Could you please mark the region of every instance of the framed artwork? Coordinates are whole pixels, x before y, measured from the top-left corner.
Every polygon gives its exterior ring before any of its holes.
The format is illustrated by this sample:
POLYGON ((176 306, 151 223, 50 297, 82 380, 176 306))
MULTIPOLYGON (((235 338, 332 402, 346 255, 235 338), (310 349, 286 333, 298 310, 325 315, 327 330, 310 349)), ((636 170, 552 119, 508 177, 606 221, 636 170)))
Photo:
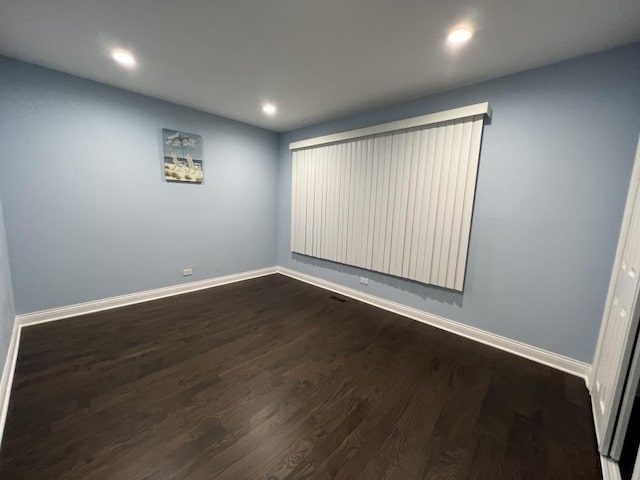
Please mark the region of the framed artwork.
POLYGON ((162 133, 164 160, 164 177, 167 182, 201 184, 204 180, 203 160, 202 149, 202 137, 199 135, 168 129, 163 129, 162 133))

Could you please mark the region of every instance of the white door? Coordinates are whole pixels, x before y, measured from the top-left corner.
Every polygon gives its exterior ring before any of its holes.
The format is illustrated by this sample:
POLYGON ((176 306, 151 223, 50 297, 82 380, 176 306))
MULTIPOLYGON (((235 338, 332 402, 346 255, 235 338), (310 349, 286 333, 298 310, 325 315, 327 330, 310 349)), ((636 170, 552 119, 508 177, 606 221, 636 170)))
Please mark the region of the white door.
POLYGON ((639 187, 640 173, 640 143, 639 145, 634 166, 610 285, 591 380, 591 391, 598 443, 602 454, 609 455, 610 448, 623 390, 629 366, 638 323, 638 308, 640 264, 640 191, 639 187))

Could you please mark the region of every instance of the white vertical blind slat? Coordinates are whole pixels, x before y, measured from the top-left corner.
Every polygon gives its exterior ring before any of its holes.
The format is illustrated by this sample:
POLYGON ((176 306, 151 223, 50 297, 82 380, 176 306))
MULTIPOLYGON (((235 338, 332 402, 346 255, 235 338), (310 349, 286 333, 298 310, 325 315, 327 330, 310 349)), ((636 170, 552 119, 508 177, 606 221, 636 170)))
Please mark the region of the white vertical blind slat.
POLYGON ((306 178, 302 180, 306 183, 307 196, 305 214, 305 242, 304 253, 308 255, 312 255, 313 237, 313 230, 314 220, 313 216, 314 202, 314 180, 314 166, 313 159, 315 152, 311 149, 306 151, 305 160, 307 165, 306 178))
POLYGON ((356 158, 357 146, 356 142, 352 142, 348 150, 350 171, 349 208, 349 214, 347 227, 348 229, 346 259, 346 263, 353 265, 355 260, 355 247, 354 243, 355 223, 355 209, 357 189, 357 165, 358 163, 356 158))
POLYGON ((344 254, 344 239, 346 235, 346 223, 345 216, 346 208, 347 184, 345 152, 346 144, 342 143, 337 145, 337 149, 336 158, 339 160, 340 176, 339 182, 340 186, 339 202, 338 217, 338 231, 336 261, 344 263, 345 259, 344 254))
POLYGON ((378 145, 377 138, 373 137, 370 139, 370 143, 371 153, 370 151, 371 161, 370 165, 371 173, 371 183, 368 196, 369 207, 368 220, 366 254, 364 266, 370 270, 372 266, 372 262, 374 243, 375 213, 377 206, 378 176, 379 178, 378 159, 378 145))
POLYGON ((391 158, 392 135, 386 135, 381 138, 380 143, 381 157, 380 162, 383 166, 383 177, 381 181, 380 203, 376 213, 377 221, 376 219, 377 227, 375 241, 376 245, 372 265, 373 270, 384 272, 384 258, 387 230, 387 222, 388 218, 387 213, 390 186, 391 158))
POLYGON ((368 162, 368 144, 366 138, 357 142, 357 156, 358 160, 357 165, 357 175, 356 200, 354 218, 355 225, 354 232, 354 252, 353 265, 364 265, 364 260, 363 249, 365 241, 364 230, 365 232, 365 216, 366 200, 365 202, 368 162))
POLYGON ((401 272, 401 259, 403 243, 402 240, 405 215, 405 209, 403 209, 403 204, 406 163, 405 153, 408 141, 408 133, 401 133, 396 135, 397 141, 397 154, 396 161, 398 165, 395 180, 394 204, 392 226, 391 244, 389 253, 390 257, 389 273, 393 275, 400 276, 401 272))
POLYGON ((423 216, 424 196, 427 171, 427 153, 429 137, 429 129, 423 129, 420 133, 419 149, 416 158, 416 162, 418 166, 416 177, 416 185, 414 215, 412 230, 411 249, 408 256, 409 262, 409 267, 408 278, 420 278, 422 269, 419 266, 424 254, 423 246, 422 239, 425 237, 422 235, 423 225, 423 216))
POLYGON ((334 169, 334 180, 335 184, 334 193, 334 208, 333 217, 334 221, 333 238, 333 261, 339 261, 340 218, 340 206, 342 191, 341 161, 340 154, 339 145, 334 145, 333 153, 334 169))
POLYGON ((299 227, 302 235, 301 242, 302 253, 308 253, 307 244, 309 237, 309 230, 313 227, 311 226, 312 220, 309 216, 309 205, 311 200, 309 193, 311 175, 309 157, 310 151, 306 150, 299 153, 299 161, 301 168, 299 179, 300 183, 300 196, 301 202, 300 209, 301 219, 304 223, 299 227))
POLYGON ((455 121, 452 126, 452 145, 449 157, 450 163, 445 205, 443 229, 442 233, 443 239, 442 245, 443 245, 439 262, 439 269, 438 284, 451 287, 447 281, 449 274, 448 264, 452 242, 451 234, 453 222, 453 212, 455 203, 458 171, 460 158, 462 126, 462 121, 455 121))
POLYGON ((452 216, 451 244, 448 262, 447 275, 447 285, 451 288, 455 288, 455 283, 456 275, 459 259, 459 248, 462 223, 462 211, 464 204, 464 193, 466 186, 466 175, 468 164, 471 142, 471 137, 473 121, 465 121, 462 126, 460 145, 459 159, 455 201, 452 216))
POLYGON ((445 242, 444 234, 446 218, 448 184, 452 161, 451 155, 453 140, 453 125, 449 122, 446 127, 441 161, 442 165, 438 202, 438 207, 436 219, 434 249, 432 257, 432 262, 431 283, 441 285, 441 280, 442 276, 441 272, 442 268, 441 261, 443 254, 446 250, 447 246, 445 242))
POLYGON ((329 145, 326 149, 326 164, 327 186, 327 197, 325 215, 326 232, 325 239, 326 245, 325 254, 325 258, 333 260, 333 242, 334 215, 333 213, 335 209, 334 202, 334 192, 335 188, 334 173, 334 145, 329 145))
POLYGON ((416 131, 413 138, 411 155, 410 156, 410 163, 409 188, 408 193, 407 216, 405 230, 405 243, 403 251, 402 276, 408 278, 410 274, 411 260, 411 252, 413 245, 414 231, 417 231, 417 220, 415 216, 416 208, 416 193, 418 186, 418 172, 420 160, 420 147, 422 136, 422 131, 416 131))
POLYGON ((466 270, 467 257, 473 207, 481 142, 483 123, 483 116, 479 115, 473 117, 473 122, 467 173, 466 186, 464 192, 463 209, 461 223, 461 230, 458 254, 459 260, 456 271, 456 277, 454 289, 462 292, 464 284, 464 274, 466 270))
POLYGON ((416 264, 416 274, 414 278, 427 278, 430 271, 426 267, 429 262, 431 251, 428 246, 427 243, 430 238, 430 226, 431 204, 432 192, 434 187, 435 165, 435 154, 437 135, 437 128, 426 129, 427 135, 427 146, 424 154, 425 170, 425 175, 422 179, 423 185, 423 193, 420 199, 422 206, 420 221, 419 246, 416 264))
POLYGON ((413 149, 414 135, 414 131, 409 131, 405 133, 402 151, 402 171, 401 182, 399 186, 399 211, 397 219, 398 221, 397 225, 393 252, 395 257, 395 267, 393 274, 397 276, 402 276, 403 262, 408 212, 408 202, 409 188, 411 177, 411 161, 413 149))
POLYGON ((328 223, 328 208, 330 185, 328 176, 329 146, 323 149, 322 164, 322 168, 324 180, 323 182, 322 213, 321 247, 320 249, 322 258, 326 258, 328 254, 328 244, 329 240, 328 233, 329 228, 328 223))
POLYGON ((439 128, 435 130, 435 138, 433 154, 434 169, 430 187, 430 199, 428 205, 429 211, 428 215, 427 236, 425 244, 426 251, 425 253, 423 277, 429 283, 433 282, 432 276, 436 237, 438 232, 436 231, 437 221, 437 213, 439 205, 439 198, 441 186, 442 164, 442 154, 444 147, 446 125, 443 129, 439 128))
POLYGON ((298 189, 297 170, 296 154, 294 152, 292 159, 291 177, 292 179, 292 189, 291 210, 292 220, 290 232, 290 242, 291 248, 295 251, 298 247, 296 240, 296 231, 299 226, 299 220, 297 210, 298 205, 297 194, 298 189))

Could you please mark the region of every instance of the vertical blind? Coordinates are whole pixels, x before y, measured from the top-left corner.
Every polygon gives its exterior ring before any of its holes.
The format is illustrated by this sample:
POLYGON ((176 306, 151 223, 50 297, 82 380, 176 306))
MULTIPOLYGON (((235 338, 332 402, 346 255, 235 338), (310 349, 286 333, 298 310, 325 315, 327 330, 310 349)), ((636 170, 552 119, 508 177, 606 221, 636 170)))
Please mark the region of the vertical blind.
POLYGON ((292 190, 291 251, 456 290, 463 290, 484 116, 490 112, 487 103, 454 110, 292 144, 292 190))

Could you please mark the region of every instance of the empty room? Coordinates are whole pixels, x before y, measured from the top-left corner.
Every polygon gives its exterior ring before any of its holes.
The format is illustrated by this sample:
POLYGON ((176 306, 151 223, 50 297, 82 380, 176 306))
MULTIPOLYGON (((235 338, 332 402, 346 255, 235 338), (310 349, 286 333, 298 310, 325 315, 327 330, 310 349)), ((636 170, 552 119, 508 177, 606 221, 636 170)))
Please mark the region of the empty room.
POLYGON ((640 480, 640 4, 637 0, 443 1, 160 0, 3 0, 0 9, 0 480, 415 480, 640 480))

